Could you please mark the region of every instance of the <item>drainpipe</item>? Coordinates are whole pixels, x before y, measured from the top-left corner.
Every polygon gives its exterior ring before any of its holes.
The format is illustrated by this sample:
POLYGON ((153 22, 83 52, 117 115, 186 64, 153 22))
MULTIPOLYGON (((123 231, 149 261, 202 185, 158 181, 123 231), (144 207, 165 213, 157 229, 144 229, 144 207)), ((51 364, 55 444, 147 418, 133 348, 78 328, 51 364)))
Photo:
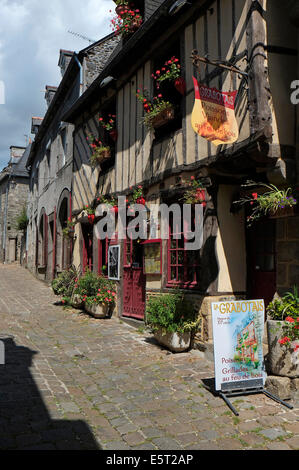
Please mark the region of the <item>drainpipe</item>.
POLYGON ((7 224, 8 204, 8 197, 10 182, 12 175, 12 168, 11 166, 6 188, 5 205, 4 211, 3 230, 3 239, 2 243, 3 255, 3 263, 5 263, 6 253, 6 244, 7 228, 7 224))
POLYGON ((74 57, 76 62, 79 67, 80 71, 80 96, 82 95, 83 91, 83 72, 82 65, 79 60, 78 57, 78 55, 75 51, 74 53, 74 57))

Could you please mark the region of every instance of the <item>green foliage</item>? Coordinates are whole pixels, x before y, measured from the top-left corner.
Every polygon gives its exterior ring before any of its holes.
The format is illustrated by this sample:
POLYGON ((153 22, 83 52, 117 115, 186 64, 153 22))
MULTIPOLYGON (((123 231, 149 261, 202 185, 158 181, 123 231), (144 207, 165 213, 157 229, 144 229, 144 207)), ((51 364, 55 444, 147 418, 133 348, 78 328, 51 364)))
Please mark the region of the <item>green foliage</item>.
POLYGON ((26 229, 29 221, 27 215, 26 207, 24 206, 21 213, 20 214, 17 218, 16 222, 17 228, 17 230, 23 231, 27 230, 26 229))
POLYGON ((52 281, 51 286, 55 295, 65 297, 71 297, 73 292, 76 280, 78 276, 78 274, 75 268, 71 267, 70 269, 66 270, 61 273, 52 281))
POLYGON ((267 314, 271 319, 276 320, 284 320, 288 316, 294 317, 299 315, 299 302, 298 289, 295 285, 292 292, 288 292, 280 299, 276 299, 269 303, 267 310, 267 314))
POLYGON ((157 296, 152 296, 148 299, 146 310, 147 314, 146 321, 153 331, 161 328, 163 332, 178 332, 182 333, 188 331, 195 331, 198 327, 198 321, 196 321, 195 310, 193 304, 185 299, 182 293, 178 292, 174 294, 161 294, 157 296))
MULTIPOLYGON (((251 196, 247 196, 239 201, 235 201, 234 204, 248 204, 252 205, 252 211, 251 215, 247 217, 247 225, 251 226, 253 222, 257 221, 264 216, 274 214, 277 210, 295 206, 297 204, 297 200, 291 195, 292 191, 292 188, 282 189, 278 189, 275 185, 271 184, 270 185, 262 183, 258 185, 269 189, 261 194, 256 193, 252 193, 251 196)), ((249 186, 255 183, 249 181, 246 186, 249 186)))
POLYGON ((144 90, 142 94, 138 88, 136 95, 138 100, 143 103, 144 112, 144 116, 141 123, 145 124, 149 128, 153 128, 153 121, 155 117, 159 115, 162 111, 167 110, 171 112, 174 108, 172 104, 168 101, 164 100, 161 93, 156 96, 154 96, 152 100, 150 100, 148 90, 144 90))
POLYGON ((82 299, 88 303, 107 304, 113 304, 115 300, 116 295, 113 281, 112 281, 87 270, 84 275, 79 278, 75 286, 74 293, 79 295, 82 299))

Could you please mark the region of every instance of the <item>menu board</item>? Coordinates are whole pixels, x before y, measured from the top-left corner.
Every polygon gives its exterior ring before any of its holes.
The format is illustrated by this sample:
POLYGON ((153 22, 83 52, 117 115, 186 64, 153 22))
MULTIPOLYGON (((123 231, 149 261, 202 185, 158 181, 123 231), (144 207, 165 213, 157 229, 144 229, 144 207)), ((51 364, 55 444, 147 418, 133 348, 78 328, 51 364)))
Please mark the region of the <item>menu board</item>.
POLYGON ((144 263, 144 274, 161 274, 161 241, 152 242, 149 240, 143 244, 144 252, 143 251, 144 263))

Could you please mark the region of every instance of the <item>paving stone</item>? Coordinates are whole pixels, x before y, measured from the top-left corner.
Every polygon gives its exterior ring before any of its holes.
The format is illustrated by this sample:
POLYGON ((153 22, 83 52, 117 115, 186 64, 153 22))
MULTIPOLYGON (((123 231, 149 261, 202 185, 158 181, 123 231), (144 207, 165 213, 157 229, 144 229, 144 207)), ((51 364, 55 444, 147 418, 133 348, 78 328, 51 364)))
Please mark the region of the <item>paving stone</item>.
POLYGON ((286 442, 272 442, 268 444, 266 446, 268 450, 277 450, 275 451, 284 450, 291 450, 291 449, 287 444, 286 442))
POLYGON ((1 408, 0 429, 6 433, 5 439, 1 439, 0 449, 34 448, 57 449, 85 449, 184 450, 276 449, 298 449, 299 402, 297 397, 292 398, 293 410, 289 410, 262 395, 245 396, 235 402, 241 413, 236 418, 219 397, 215 397, 206 389, 199 386, 203 380, 213 376, 214 365, 193 351, 178 355, 170 354, 144 339, 151 337, 148 333, 141 334, 115 317, 104 321, 99 321, 77 311, 65 310, 59 305, 51 290, 25 270, 17 266, 0 266, 0 297, 9 306, 1 315, 1 328, 15 338, 7 342, 7 360, 5 378, 0 368, 0 394, 1 408), (15 304, 21 305, 24 300, 30 314, 25 319, 22 315, 14 316, 15 304))
POLYGON ((280 437, 285 437, 287 436, 287 432, 286 432, 281 428, 268 428, 270 429, 265 429, 258 432, 267 438, 271 440, 275 440, 279 438, 280 437))
POLYGON ((295 436, 290 438, 285 441, 288 446, 292 449, 295 450, 299 450, 299 436, 295 436))

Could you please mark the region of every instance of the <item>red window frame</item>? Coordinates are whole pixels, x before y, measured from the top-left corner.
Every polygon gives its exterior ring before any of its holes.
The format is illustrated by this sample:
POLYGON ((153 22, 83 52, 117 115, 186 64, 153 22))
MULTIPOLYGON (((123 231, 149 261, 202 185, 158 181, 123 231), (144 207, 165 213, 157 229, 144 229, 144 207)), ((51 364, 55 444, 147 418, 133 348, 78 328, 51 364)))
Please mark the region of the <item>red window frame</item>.
MULTIPOLYGON (((185 244, 189 242, 184 235, 184 231, 179 230, 178 226, 173 232, 173 227, 170 220, 169 229, 169 237, 167 245, 167 283, 166 287, 177 287, 177 286, 188 289, 196 289, 199 285, 199 277, 200 261, 198 252, 196 257, 191 255, 199 250, 185 250, 185 244), (193 279, 188 279, 188 272, 191 268, 193 271, 193 279), (172 274, 175 269, 175 276, 172 278, 172 274), (175 235, 179 238, 174 238, 175 235)), ((194 221, 194 215, 193 217, 193 223, 194 221)), ((182 223, 184 223, 182 218, 182 223)))

